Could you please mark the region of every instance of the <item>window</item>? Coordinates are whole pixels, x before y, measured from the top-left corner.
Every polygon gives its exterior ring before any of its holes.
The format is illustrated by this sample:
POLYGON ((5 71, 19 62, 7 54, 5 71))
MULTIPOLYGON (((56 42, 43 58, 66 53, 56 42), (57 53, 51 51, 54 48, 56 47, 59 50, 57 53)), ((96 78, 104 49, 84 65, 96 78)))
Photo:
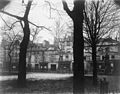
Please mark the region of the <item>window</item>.
POLYGON ((85 60, 86 59, 87 60, 91 60, 90 57, 91 56, 86 56, 85 60))
POLYGON ((39 52, 37 52, 37 55, 39 55, 39 52))
POLYGON ((67 58, 70 56, 66 55, 66 59, 67 58))
POLYGON ((116 57, 113 55, 112 54, 111 59, 114 59, 116 57))
POLYGON ((102 60, 104 60, 104 58, 106 57, 102 56, 102 60))
POLYGON ((70 42, 67 42, 67 46, 70 46, 70 42))
POLYGON ((104 55, 106 56, 102 56, 102 60, 109 60, 110 59, 109 55, 104 55))
POLYGON ((97 56, 96 59, 99 60, 100 60, 100 56, 97 56))
POLYGON ((108 61, 109 59, 109 55, 107 55, 105 56, 108 61))
POLYGON ((84 56, 84 60, 86 60, 86 56, 84 56))

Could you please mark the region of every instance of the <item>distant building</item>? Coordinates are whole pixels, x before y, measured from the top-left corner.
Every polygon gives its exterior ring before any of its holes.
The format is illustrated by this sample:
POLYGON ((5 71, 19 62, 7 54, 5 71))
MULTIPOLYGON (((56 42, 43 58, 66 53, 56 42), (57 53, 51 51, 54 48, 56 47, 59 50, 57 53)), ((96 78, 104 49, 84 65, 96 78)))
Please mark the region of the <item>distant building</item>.
MULTIPOLYGON (((119 60, 120 59, 119 56, 120 56, 119 53, 119 48, 118 44, 119 42, 113 39, 109 38, 105 39, 103 40, 105 41, 100 41, 102 42, 98 45, 97 46, 97 51, 98 49, 97 54, 97 60, 104 60, 104 57, 106 53, 106 48, 108 48, 109 60, 114 60, 112 59, 117 60, 119 60)), ((85 58, 87 61, 91 61, 92 59, 91 52, 92 50, 90 49, 92 48, 86 45, 85 46, 85 51, 84 49, 85 54, 85 58)))
MULTIPOLYGON (((74 59, 73 58, 73 35, 71 32, 71 35, 69 35, 63 38, 59 39, 59 42, 56 38, 54 44, 50 45, 48 41, 44 41, 43 43, 34 43, 30 41, 28 47, 27 52, 27 56, 26 61, 27 65, 26 66, 28 71, 41 71, 58 72, 56 71, 65 72, 71 72, 73 68, 74 59), (61 47, 61 49, 58 48, 61 47)), ((97 60, 98 68, 102 68, 102 64, 103 65, 107 64, 105 62, 106 53, 109 55, 107 55, 109 62, 110 66, 116 66, 119 64, 114 62, 120 62, 120 57, 119 50, 120 52, 119 42, 111 38, 106 38, 108 39, 102 39, 99 45, 97 45, 97 60)), ((10 60, 8 53, 9 53, 9 47, 10 43, 4 40, 3 40, 1 45, 2 45, 0 49, 1 58, 4 58, 0 60, 2 63, 4 67, 8 68, 10 63, 9 64, 10 60)), ((92 62, 91 47, 86 43, 84 43, 84 59, 85 71, 92 71, 92 62)), ((19 58, 19 52, 20 46, 19 48, 20 43, 17 39, 14 43, 14 45, 13 49, 11 53, 12 58, 11 61, 11 67, 13 70, 17 70, 18 66, 19 58)))
POLYGON ((0 42, 0 70, 2 68, 4 60, 4 49, 2 44, 0 42))
MULTIPOLYGON (((100 43, 100 44, 97 45, 97 54, 96 52, 97 56, 96 59, 97 57, 97 62, 98 68, 102 68, 103 66, 106 67, 105 63, 106 64, 106 62, 108 63, 107 64, 108 64, 112 67, 118 65, 120 62, 119 46, 119 42, 111 38, 106 38, 108 39, 102 39, 100 43), (105 61, 106 57, 106 53, 108 58, 108 61, 107 61, 105 61)), ((91 64, 91 72, 92 70, 92 58, 91 47, 87 46, 87 44, 85 44, 85 51, 84 49, 85 53, 85 60, 91 64)))

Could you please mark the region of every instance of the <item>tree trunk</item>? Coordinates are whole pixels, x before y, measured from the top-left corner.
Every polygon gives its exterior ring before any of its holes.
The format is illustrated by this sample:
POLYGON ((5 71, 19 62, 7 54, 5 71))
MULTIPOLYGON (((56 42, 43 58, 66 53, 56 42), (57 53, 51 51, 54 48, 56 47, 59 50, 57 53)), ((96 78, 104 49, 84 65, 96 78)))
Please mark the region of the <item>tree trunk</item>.
POLYGON ((83 94, 84 92, 84 52, 83 48, 84 50, 84 46, 83 31, 83 26, 82 28, 83 24, 82 14, 81 12, 81 16, 79 16, 75 15, 79 18, 77 19, 75 19, 73 20, 74 24, 74 36, 73 40, 74 38, 73 46, 74 60, 74 67, 73 65, 74 69, 73 67, 74 71, 74 77, 73 81, 74 81, 73 85, 74 93, 77 94, 75 93, 79 93, 83 94))
POLYGON ((73 54, 74 59, 73 70, 74 75, 73 78, 73 90, 74 94, 84 94, 84 45, 83 30, 83 18, 84 20, 83 12, 85 4, 85 0, 74 0, 74 7, 72 11, 70 10, 69 9, 67 4, 66 1, 63 0, 63 7, 64 9, 71 18, 72 18, 74 27, 73 44, 73 52, 74 56, 73 54))
POLYGON ((92 55, 93 67, 93 84, 96 85, 97 83, 97 67, 96 54, 96 44, 95 42, 92 46, 92 55))
POLYGON ((30 33, 29 24, 27 20, 24 21, 24 26, 23 30, 24 34, 23 39, 20 45, 20 49, 19 60, 19 65, 18 78, 18 83, 20 86, 24 86, 26 82, 26 56, 27 48, 29 41, 30 33))
POLYGON ((45 58, 44 54, 45 56, 45 51, 43 49, 42 54, 42 60, 43 64, 45 62, 45 58))
POLYGON ((8 63, 9 67, 8 65, 9 69, 9 73, 11 73, 11 70, 12 66, 11 68, 12 63, 11 65, 12 59, 12 58, 10 54, 11 53, 8 53, 9 59, 9 65, 8 63))
POLYGON ((31 68, 31 61, 32 51, 33 45, 30 49, 30 51, 28 57, 28 71, 30 71, 30 73, 32 69, 31 68))

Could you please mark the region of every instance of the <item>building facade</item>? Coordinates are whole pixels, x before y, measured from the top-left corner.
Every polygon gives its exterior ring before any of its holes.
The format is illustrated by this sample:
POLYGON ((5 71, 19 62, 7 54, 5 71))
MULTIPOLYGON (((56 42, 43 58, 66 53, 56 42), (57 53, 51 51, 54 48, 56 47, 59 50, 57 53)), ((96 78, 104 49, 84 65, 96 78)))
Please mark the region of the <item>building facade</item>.
MULTIPOLYGON (((115 73, 117 68, 118 69, 116 66, 119 66, 120 60, 119 47, 119 43, 118 41, 111 38, 106 38, 108 39, 104 39, 99 43, 101 44, 97 45, 97 58, 96 56, 97 62, 98 72, 104 72, 109 69, 109 72, 106 73, 109 73, 110 71, 110 73, 114 71, 115 73)), ((92 73, 92 60, 91 47, 90 47, 86 45, 85 48, 85 59, 89 64, 90 66, 91 64, 90 70, 92 73)))
MULTIPOLYGON (((39 43, 34 43, 30 42, 28 47, 27 54, 26 62, 27 64, 26 66, 28 71, 32 71, 55 72, 72 72, 73 68, 74 59, 73 58, 73 44, 72 33, 71 35, 64 38, 65 39, 60 39, 61 44, 62 42, 62 48, 61 50, 56 47, 61 46, 60 44, 55 42, 52 46, 48 41, 44 41, 44 43, 43 44, 39 43)), ((98 69, 105 71, 105 66, 115 67, 115 69, 117 69, 116 66, 120 65, 119 64, 120 59, 119 42, 113 39, 109 38, 105 39, 103 39, 97 47, 97 61, 98 69), (105 60, 107 54, 108 60, 108 61, 105 60)), ((89 47, 85 42, 84 53, 84 63, 85 71, 90 72, 92 72, 93 68, 91 67, 93 66, 92 62, 91 47, 89 47)), ((12 51, 11 54, 12 59, 11 60, 11 66, 12 70, 17 70, 18 66, 19 58, 19 46, 20 42, 18 41, 16 41, 12 51)), ((3 65, 9 67, 10 61, 8 54, 9 52, 9 43, 2 43, 4 44, 3 51, 4 54, 2 58, 4 58, 2 62, 4 62, 3 65)))

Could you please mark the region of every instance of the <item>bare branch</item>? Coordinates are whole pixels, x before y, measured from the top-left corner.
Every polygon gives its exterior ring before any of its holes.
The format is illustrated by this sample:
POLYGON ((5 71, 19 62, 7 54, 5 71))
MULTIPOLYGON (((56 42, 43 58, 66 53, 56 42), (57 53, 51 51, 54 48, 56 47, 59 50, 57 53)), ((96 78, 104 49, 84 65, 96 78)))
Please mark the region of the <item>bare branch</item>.
POLYGON ((17 18, 15 19, 23 20, 23 17, 17 16, 7 12, 1 10, 0 12, 12 17, 17 18))
POLYGON ((36 26, 38 28, 45 29, 49 31, 52 31, 44 26, 39 26, 29 21, 28 22, 34 26, 36 26))
POLYGON ((65 0, 62 0, 63 7, 64 9, 71 18, 73 18, 73 12, 69 10, 71 9, 68 8, 68 6, 65 0))
POLYGON ((10 28, 11 30, 11 28, 3 18, 1 15, 0 16, 5 24, 6 24, 6 26, 10 28))
POLYGON ((28 15, 30 11, 30 10, 33 0, 29 0, 27 5, 26 10, 24 15, 24 19, 28 19, 28 15))
POLYGON ((113 3, 112 4, 112 0, 108 0, 110 1, 107 1, 104 3, 100 1, 92 1, 89 3, 86 2, 86 7, 84 13, 84 28, 85 39, 88 43, 89 45, 91 44, 92 46, 92 43, 97 44, 95 45, 99 44, 100 40, 104 37, 111 36, 109 35, 111 30, 114 28, 118 27, 119 25, 119 20, 118 22, 119 18, 117 12, 119 11, 117 10, 116 9, 113 3))
POLYGON ((20 21, 20 23, 23 30, 24 27, 22 23, 22 21, 20 21))

